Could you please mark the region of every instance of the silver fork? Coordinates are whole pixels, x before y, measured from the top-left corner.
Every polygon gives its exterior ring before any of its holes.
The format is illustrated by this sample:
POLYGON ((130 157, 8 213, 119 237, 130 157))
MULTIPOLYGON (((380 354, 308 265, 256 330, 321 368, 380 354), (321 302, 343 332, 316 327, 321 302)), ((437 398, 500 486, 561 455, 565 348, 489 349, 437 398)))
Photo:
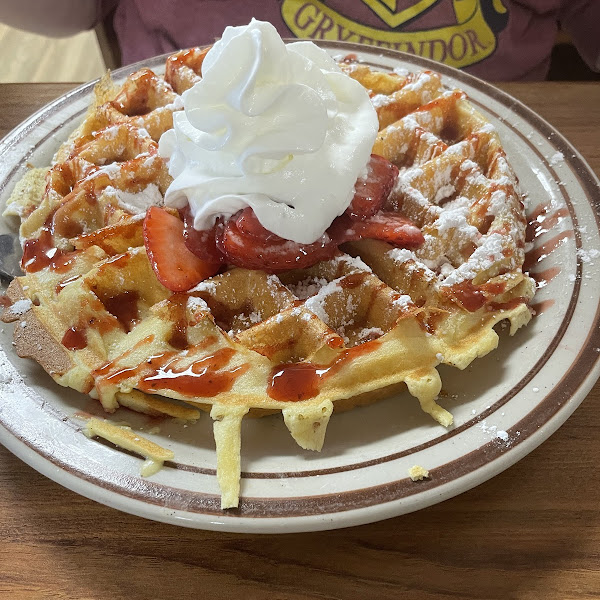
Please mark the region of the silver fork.
POLYGON ((13 234, 4 233, 0 235, 0 280, 7 283, 16 277, 23 274, 20 266, 20 262, 22 254, 22 250, 19 242, 18 235, 13 234))

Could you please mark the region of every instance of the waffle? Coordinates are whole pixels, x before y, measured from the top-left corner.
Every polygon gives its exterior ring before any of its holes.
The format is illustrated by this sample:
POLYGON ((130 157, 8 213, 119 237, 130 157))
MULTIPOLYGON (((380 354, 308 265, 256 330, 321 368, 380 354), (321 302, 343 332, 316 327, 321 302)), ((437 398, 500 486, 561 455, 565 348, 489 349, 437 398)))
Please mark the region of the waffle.
MULTIPOLYGON (((56 382, 97 398, 109 414, 121 406, 154 415, 161 414, 193 421, 205 410, 212 416, 223 509, 239 506, 242 418, 281 412, 291 435, 303 449, 321 450, 331 413, 375 401, 405 388, 436 421, 448 428, 453 416, 436 402, 442 386, 437 368, 441 363, 461 369, 498 346, 495 324, 508 320, 511 336, 531 318, 532 280, 522 272, 526 220, 518 184, 493 127, 472 106, 462 91, 445 89, 439 75, 428 71, 401 76, 375 70, 355 62, 342 62, 342 69, 369 90, 381 126, 373 151, 400 167, 398 182, 384 208, 407 216, 422 230, 425 242, 415 250, 396 248, 383 241, 367 239, 345 243, 336 256, 308 267, 274 274, 232 266, 183 293, 172 293, 158 281, 144 248, 143 219, 147 206, 160 203, 170 180, 164 160, 158 155, 156 140, 171 123, 173 111, 181 109, 179 94, 197 81, 205 50, 191 49, 167 59, 166 80, 145 69, 130 76, 119 89, 103 79, 84 122, 59 150, 51 168, 31 170, 14 192, 4 213, 20 217, 24 275, 11 282, 2 320, 20 322, 13 333, 17 354, 37 360, 56 382)), ((115 433, 115 426, 97 420, 85 430, 133 448, 132 435, 115 433)), ((148 459, 165 460, 170 456, 146 445, 138 452, 148 459)))

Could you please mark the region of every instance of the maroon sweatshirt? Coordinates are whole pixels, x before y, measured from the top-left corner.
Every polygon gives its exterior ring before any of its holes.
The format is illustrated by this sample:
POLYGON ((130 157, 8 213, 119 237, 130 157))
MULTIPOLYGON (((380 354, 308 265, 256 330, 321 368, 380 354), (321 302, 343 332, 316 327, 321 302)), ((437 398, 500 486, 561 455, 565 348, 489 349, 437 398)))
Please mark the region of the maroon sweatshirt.
POLYGON ((283 37, 311 38, 317 40, 342 40, 395 49, 444 62, 491 81, 543 79, 548 70, 551 51, 559 26, 570 34, 581 55, 592 68, 600 70, 600 0, 249 0, 98 0, 102 16, 112 18, 121 49, 123 65, 182 48, 211 43, 220 36, 227 25, 247 25, 252 17, 271 22, 283 37))

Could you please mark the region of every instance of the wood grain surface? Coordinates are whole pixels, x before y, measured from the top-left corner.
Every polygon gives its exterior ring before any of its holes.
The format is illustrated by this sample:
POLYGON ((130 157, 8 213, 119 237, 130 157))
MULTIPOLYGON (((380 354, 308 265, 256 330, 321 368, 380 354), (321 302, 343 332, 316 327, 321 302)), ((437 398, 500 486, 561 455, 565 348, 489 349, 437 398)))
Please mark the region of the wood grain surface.
MULTIPOLYGON (((566 599, 600 598, 600 410, 600 385, 596 386, 578 410, 551 438, 513 467, 477 488, 429 509, 370 525, 322 533, 263 536, 196 531, 144 520, 85 499, 38 474, 0 446, 0 599, 76 599, 217 598, 336 599, 340 598, 415 599, 566 599)), ((549 121, 579 149, 596 173, 600 173, 600 84, 561 83, 512 84, 500 85, 549 121)), ((69 83, 0 85, 0 137, 39 107, 72 87, 69 83)))

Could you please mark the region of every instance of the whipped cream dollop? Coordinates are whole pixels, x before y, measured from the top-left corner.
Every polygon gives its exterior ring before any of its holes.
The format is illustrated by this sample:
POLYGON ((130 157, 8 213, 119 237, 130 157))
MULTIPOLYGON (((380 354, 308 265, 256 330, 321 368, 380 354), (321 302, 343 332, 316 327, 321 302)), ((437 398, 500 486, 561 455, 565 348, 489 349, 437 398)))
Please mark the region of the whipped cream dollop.
POLYGON ((174 113, 174 126, 160 138, 159 153, 169 160, 169 172, 174 179, 165 196, 165 205, 182 209, 189 203, 196 230, 209 229, 219 216, 228 217, 250 205, 263 227, 283 238, 305 244, 318 240, 335 218, 342 214, 352 200, 355 182, 367 164, 378 129, 378 119, 367 92, 360 84, 343 73, 329 55, 311 42, 284 44, 272 24, 254 20, 247 26, 229 27, 206 55, 202 68, 202 79, 182 95, 184 110, 174 113))

